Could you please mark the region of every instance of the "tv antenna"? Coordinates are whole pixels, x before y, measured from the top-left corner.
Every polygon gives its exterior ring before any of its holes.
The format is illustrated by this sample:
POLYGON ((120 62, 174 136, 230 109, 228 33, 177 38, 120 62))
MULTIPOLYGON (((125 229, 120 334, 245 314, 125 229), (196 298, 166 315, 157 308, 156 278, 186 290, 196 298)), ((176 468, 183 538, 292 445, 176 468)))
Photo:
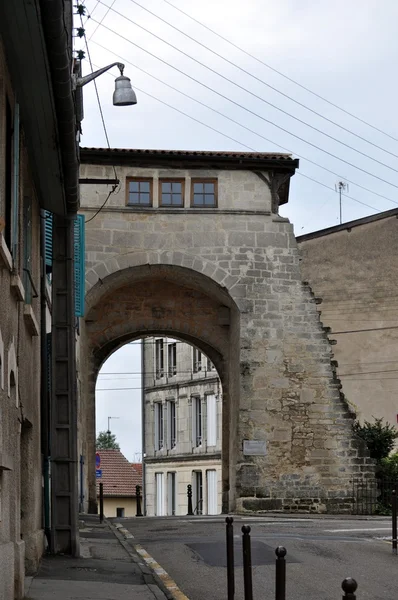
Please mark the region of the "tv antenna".
POLYGON ((340 224, 342 224, 342 195, 345 191, 349 191, 349 184, 342 180, 336 183, 335 186, 336 191, 339 193, 339 214, 340 224))

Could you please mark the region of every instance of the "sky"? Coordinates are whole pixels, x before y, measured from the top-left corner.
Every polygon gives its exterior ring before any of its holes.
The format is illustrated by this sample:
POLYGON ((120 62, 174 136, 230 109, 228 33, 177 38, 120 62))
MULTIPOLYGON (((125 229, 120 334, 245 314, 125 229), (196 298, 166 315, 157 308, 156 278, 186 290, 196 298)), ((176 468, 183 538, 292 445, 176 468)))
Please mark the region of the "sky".
MULTIPOLYGON (((339 201, 335 186, 339 180, 348 184, 342 203, 343 222, 398 207, 398 124, 396 116, 398 85, 391 62, 398 52, 396 29, 398 6, 397 0, 383 0, 382 6, 373 0, 303 0, 299 3, 292 0, 201 0, 86 0, 85 4, 90 18, 82 17, 94 70, 115 61, 123 61, 139 100, 136 106, 117 108, 112 106, 113 80, 119 74, 116 67, 96 80, 110 147, 289 152, 300 159, 300 168, 291 181, 289 203, 280 210, 293 224, 296 236, 339 223, 339 201), (182 10, 258 59, 253 59, 174 8, 182 10), (172 28, 157 16, 211 49, 207 49, 172 28)), ((135 409, 110 423, 130 461, 139 450, 137 434, 139 390, 98 392, 98 428, 107 429, 107 416, 122 414, 126 405, 135 409)), ((85 113, 81 146, 107 147, 94 86, 91 82, 84 89, 85 113)), ((129 371, 140 371, 139 349, 130 346, 113 355, 103 369, 116 371, 123 362, 129 371)), ((90 72, 87 50, 82 72, 90 72)), ((76 48, 85 48, 84 40, 76 38, 76 48)), ((109 386, 116 387, 116 379, 109 386)))

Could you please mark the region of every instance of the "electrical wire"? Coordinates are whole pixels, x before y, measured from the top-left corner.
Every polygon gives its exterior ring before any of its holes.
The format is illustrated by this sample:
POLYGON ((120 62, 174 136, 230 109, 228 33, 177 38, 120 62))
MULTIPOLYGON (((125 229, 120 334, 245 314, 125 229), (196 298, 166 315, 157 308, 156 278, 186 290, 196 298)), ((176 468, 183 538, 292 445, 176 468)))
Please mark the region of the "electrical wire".
MULTIPOLYGON (((339 161, 344 163, 386 184, 398 189, 398 185, 392 183, 344 159, 297 135, 268 119, 251 110, 221 93, 215 90, 209 86, 175 66, 131 40, 105 25, 103 24, 100 26, 132 45, 138 48, 159 61, 205 88, 227 101, 237 106, 250 114, 290 135, 339 161)), ((127 17, 123 17, 129 20, 127 17)), ((98 22, 93 19, 94 22, 98 22)))
POLYGON ((385 327, 375 328, 361 329, 355 330, 339 331, 335 332, 333 331, 328 335, 347 334, 356 333, 369 332, 387 330, 398 329, 398 325, 396 326, 385 327))
MULTIPOLYGON (((110 5, 105 13, 101 19, 100 23, 99 23, 91 34, 89 38, 89 42, 90 41, 96 32, 98 28, 103 22, 115 3, 116 1, 117 0, 113 0, 112 4, 110 5)), ((97 8, 97 7, 100 3, 103 4, 100 0, 97 0, 97 4, 95 8, 97 8)), ((93 13, 95 9, 91 12, 90 19, 93 13)))
MULTIPOLYGON (((247 75, 303 108, 311 112, 324 120, 382 151, 398 159, 398 155, 380 146, 332 120, 304 104, 275 87, 271 85, 259 77, 250 72, 198 40, 141 4, 135 0, 129 1, 138 6, 143 10, 150 14, 187 38, 247 75)), ((327 134, 307 123, 298 119, 302 123, 327 136, 327 134)), ((278 110, 280 110, 291 117, 297 118, 288 113, 268 102, 266 102, 278 110)), ((102 5, 107 6, 102 0, 98 0, 102 5)), ((332 137, 333 140, 342 143, 341 141, 332 137)), ((391 167, 383 163, 379 163, 385 166, 391 167)))
MULTIPOLYGON (((268 119, 249 109, 220 93, 179 69, 178 69, 157 56, 139 46, 139 45, 103 24, 101 26, 111 32, 133 45, 141 49, 165 63, 191 79, 215 93, 224 99, 232 103, 260 119, 328 155, 370 176, 398 189, 398 185, 388 181, 354 164, 347 161, 288 130, 268 119)), ((213 73, 264 103, 272 106, 276 109, 310 127, 316 130, 326 136, 360 154, 394 171, 398 172, 397 170, 373 158, 329 135, 303 121, 270 103, 260 96, 255 94, 244 87, 223 75, 190 55, 134 21, 125 15, 114 9, 112 11, 154 37, 213 73)))
POLYGON ((188 18, 195 22, 232 46, 251 58, 292 83, 309 93, 358 121, 364 124, 378 132, 395 141, 398 141, 398 139, 383 130, 378 128, 370 123, 329 100, 280 71, 270 65, 244 49, 243 48, 222 35, 191 15, 175 5, 169 0, 164 0, 162 1, 174 8, 177 11, 183 14, 188 18))
MULTIPOLYGON (((245 148, 252 151, 257 152, 257 150, 230 136, 200 120, 158 98, 152 94, 136 86, 135 89, 162 104, 215 132, 245 148)), ((335 194, 335 189, 299 171, 296 174, 310 180, 330 190, 335 194)), ((344 195, 344 197, 369 208, 377 212, 382 212, 381 210, 355 198, 349 195, 344 195)), ((131 65, 141 70, 141 69, 120 55, 115 53, 97 42, 93 41, 93 43, 118 57, 126 63, 131 65)), ((387 197, 383 196, 356 183, 351 182, 367 191, 383 198, 398 205, 398 202, 396 202, 387 197)), ((311 160, 304 157, 300 157, 318 166, 326 171, 333 173, 339 177, 341 176, 318 164, 311 160)), ((281 148, 291 152, 284 147, 269 140, 266 140, 281 148)), ((188 95, 183 92, 179 92, 186 96, 188 95)), ((224 115, 226 119, 233 120, 224 115)), ((265 139, 261 134, 256 134, 265 139)), ((201 104, 203 103, 191 98, 201 104)), ((214 109, 215 113, 220 111, 214 109)), ((246 129, 249 129, 242 125, 240 125, 246 129)), ((207 107, 212 111, 211 107, 207 107)), ((350 181, 347 178, 346 181, 350 181)))

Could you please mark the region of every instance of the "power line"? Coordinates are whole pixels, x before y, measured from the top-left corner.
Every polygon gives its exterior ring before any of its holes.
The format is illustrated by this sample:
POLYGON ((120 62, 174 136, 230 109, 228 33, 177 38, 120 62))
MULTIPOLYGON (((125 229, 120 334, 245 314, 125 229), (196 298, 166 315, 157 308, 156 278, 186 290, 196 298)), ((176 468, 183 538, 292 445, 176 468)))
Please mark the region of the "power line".
MULTIPOLYGON (((334 121, 325 116, 271 85, 259 77, 250 72, 198 40, 177 27, 168 21, 139 3, 135 0, 129 0, 133 3, 162 22, 213 54, 242 72, 298 105, 337 127, 347 132, 361 140, 398 159, 398 155, 391 152, 334 121)), ((340 143, 345 144, 339 140, 332 137, 309 124, 299 119, 298 120, 302 123, 340 143)), ((264 100, 266 102, 278 110, 280 110, 291 117, 296 119, 293 115, 264 100)), ((107 5, 101 0, 97 0, 102 4, 107 5)), ((379 163, 385 166, 391 167, 383 163, 379 163)), ((349 145, 348 147, 352 149, 349 145)))
MULTIPOLYGON (((392 183, 350 162, 343 159, 282 127, 238 103, 226 96, 220 93, 174 66, 125 37, 103 24, 101 26, 131 44, 137 47, 193 80, 221 97, 237 106, 290 135, 328 155, 370 176, 398 189, 398 185, 392 183)), ((291 117, 312 128, 317 129, 310 125, 273 105, 259 96, 233 81, 218 72, 162 38, 116 10, 112 8, 112 11, 177 51, 232 84, 266 104, 270 105, 291 117)), ((318 131, 324 135, 343 145, 392 170, 398 172, 397 170, 375 159, 319 130, 318 131)), ((98 22, 93 19, 94 22, 98 22)))
MULTIPOLYGON (((91 40, 98 28, 103 22, 106 17, 112 8, 116 1, 117 0, 113 0, 112 4, 110 5, 105 13, 101 19, 100 23, 99 23, 91 34, 89 40, 91 40)), ((91 12, 90 19, 94 11, 100 3, 103 4, 100 0, 97 0, 97 4, 93 11, 91 12)))
POLYGON ((398 324, 397 326, 383 327, 378 328, 360 329, 356 330, 338 331, 337 332, 331 331, 329 335, 345 334, 356 333, 368 332, 375 331, 389 330, 394 329, 398 329, 398 324))
POLYGON ((176 10, 183 14, 187 17, 212 33, 229 44, 256 61, 282 77, 298 86, 307 92, 311 94, 351 117, 384 135, 395 141, 398 141, 398 139, 386 132, 380 129, 343 108, 303 85, 297 81, 278 70, 249 52, 203 23, 178 7, 168 0, 162 0, 167 4, 171 6, 176 10))
MULTIPOLYGON (((257 150, 238 140, 203 122, 198 119, 158 98, 146 91, 135 86, 135 89, 164 105, 211 130, 236 143, 252 151, 257 152, 257 150)), ((293 154, 293 152, 255 132, 220 112, 197 100, 191 97, 174 87, 159 80, 166 85, 185 96, 219 114, 232 121, 278 147, 288 151, 293 154)), ((126 63, 142 71, 157 80, 158 78, 148 73, 125 58, 120 55, 115 53, 97 42, 93 41, 93 43, 118 57, 126 63)), ((397 205, 398 202, 371 190, 357 183, 346 179, 358 187, 389 201, 397 205)), ((334 192, 334 188, 298 171, 296 174, 310 180, 334 192)), ((302 158, 324 170, 337 176, 338 174, 323 166, 307 158, 297 154, 298 157, 302 158)), ((377 212, 382 211, 351 196, 347 195, 346 198, 372 209, 377 212)))
POLYGON ((393 369, 389 370, 385 370, 373 371, 365 372, 345 373, 338 373, 338 377, 343 376, 365 375, 372 374, 387 373, 394 372, 398 372, 398 369, 393 369))
MULTIPOLYGON (((256 117, 294 137, 326 154, 372 177, 394 187, 398 188, 398 186, 392 183, 357 166, 318 146, 306 140, 260 115, 212 88, 204 83, 198 80, 177 67, 174 66, 170 63, 136 43, 103 24, 102 27, 134 46, 166 65, 208 90, 231 103, 235 105, 256 117)), ((347 178, 344 179, 350 183, 357 185, 355 182, 351 181, 347 178)), ((388 199, 395 204, 398 204, 395 200, 388 199)), ((337 174, 338 178, 343 176, 337 174)), ((283 147, 279 144, 276 144, 280 147, 283 147)), ((130 63, 126 60, 125 62, 130 63)), ((366 190, 372 192, 371 190, 366 190)))

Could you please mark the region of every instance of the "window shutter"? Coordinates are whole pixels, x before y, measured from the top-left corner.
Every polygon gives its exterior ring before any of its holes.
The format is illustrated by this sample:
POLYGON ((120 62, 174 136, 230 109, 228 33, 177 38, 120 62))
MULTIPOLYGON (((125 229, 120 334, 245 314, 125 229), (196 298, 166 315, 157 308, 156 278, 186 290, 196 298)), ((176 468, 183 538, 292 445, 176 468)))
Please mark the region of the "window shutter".
POLYGON ((77 215, 74 227, 74 270, 75 316, 80 317, 84 317, 85 283, 85 219, 84 215, 77 215))
POLYGON ((46 210, 45 213, 45 260, 46 272, 47 274, 52 272, 52 250, 53 246, 52 242, 53 220, 53 216, 51 212, 46 210))

